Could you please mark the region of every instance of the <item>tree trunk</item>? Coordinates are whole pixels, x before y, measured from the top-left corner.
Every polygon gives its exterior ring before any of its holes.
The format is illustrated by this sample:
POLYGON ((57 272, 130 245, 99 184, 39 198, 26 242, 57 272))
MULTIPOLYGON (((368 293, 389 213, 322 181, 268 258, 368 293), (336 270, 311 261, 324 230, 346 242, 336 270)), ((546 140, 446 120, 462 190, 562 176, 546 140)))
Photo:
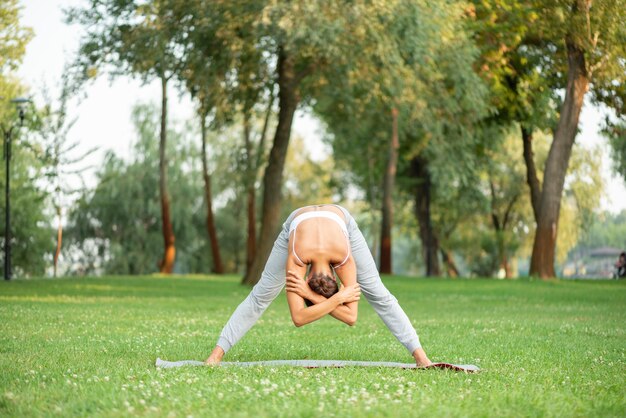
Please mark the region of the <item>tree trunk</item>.
POLYGON ((253 159, 252 146, 250 136, 250 124, 248 111, 244 111, 243 119, 244 135, 244 140, 246 155, 246 188, 247 210, 247 229, 246 252, 246 273, 249 271, 252 265, 256 251, 256 215, 255 192, 256 168, 253 164, 253 159))
POLYGON ((459 272, 451 253, 449 250, 445 250, 442 248, 440 248, 440 252, 443 260, 446 267, 446 271, 449 278, 450 277, 455 278, 459 276, 459 272))
POLYGON ((505 230, 496 228, 496 239, 498 251, 498 265, 499 269, 497 270, 503 269, 505 273, 505 278, 511 278, 511 272, 508 253, 506 248, 505 235, 505 230))
POLYGON ((534 217, 537 223, 539 210, 541 199, 541 185, 537 175, 532 144, 533 138, 532 129, 526 128, 522 125, 521 130, 523 142, 523 154, 527 171, 527 183, 529 187, 534 217))
POLYGON ((392 108, 392 131, 387 168, 385 172, 383 187, 382 223, 381 232, 380 263, 380 273, 392 274, 392 239, 391 232, 393 221, 393 193, 397 168, 399 142, 398 135, 398 109, 392 108))
POLYGON ((256 192, 255 185, 262 165, 269 122, 275 97, 273 88, 271 89, 263 124, 255 157, 252 152, 252 145, 250 139, 250 134, 249 123, 247 119, 247 114, 244 114, 244 134, 246 143, 246 147, 248 170, 251 170, 248 175, 247 181, 249 181, 246 193, 247 197, 247 229, 246 252, 245 278, 249 275, 257 250, 256 217, 256 192))
POLYGON ((63 231, 61 215, 62 215, 61 207, 59 205, 56 209, 58 218, 57 242, 55 253, 53 261, 53 277, 57 278, 57 273, 58 261, 60 254, 62 245, 62 241, 63 231))
POLYGON ((293 60, 281 49, 278 58, 279 109, 278 122, 272 148, 270 152, 268 164, 265 170, 261 227, 258 246, 253 263, 243 279, 243 283, 253 285, 259 280, 268 256, 271 251, 280 220, 281 199, 282 195, 283 171, 286 157, 294 114, 299 101, 298 83, 301 78, 296 75, 293 60))
POLYGON ((438 257, 439 249, 439 243, 433 227, 430 210, 431 198, 431 180, 427 165, 427 160, 420 156, 416 156, 411 163, 411 174, 417 181, 415 193, 416 209, 416 216, 418 220, 420 232, 420 237, 422 245, 422 251, 425 264, 425 272, 426 276, 440 276, 441 274, 438 257))
POLYGON ((170 202, 167 187, 167 161, 166 157, 167 123, 167 79, 163 76, 161 77, 162 91, 162 101, 161 118, 160 135, 159 154, 160 158, 159 163, 159 185, 161 206, 162 222, 162 228, 164 240, 164 254, 163 258, 159 264, 159 269, 161 273, 170 274, 173 270, 176 252, 175 247, 175 238, 172 225, 170 218, 170 202))
POLYGON ((212 206, 211 177, 208 168, 207 155, 206 120, 207 116, 204 112, 200 117, 201 127, 202 151, 202 161, 204 185, 204 191, 207 210, 206 226, 210 242, 213 264, 213 272, 217 274, 223 274, 224 272, 219 245, 212 206))
POLYGON ((509 259, 507 254, 503 253, 500 264, 500 268, 504 269, 505 273, 505 278, 507 279, 511 279, 512 277, 512 273, 511 271, 509 259))
POLYGON ((535 237, 530 268, 530 275, 545 278, 555 277, 554 263, 560 206, 565 178, 576 134, 584 97, 588 89, 589 80, 583 51, 577 46, 571 37, 567 37, 566 42, 568 58, 568 67, 567 86, 558 124, 546 163, 535 237))

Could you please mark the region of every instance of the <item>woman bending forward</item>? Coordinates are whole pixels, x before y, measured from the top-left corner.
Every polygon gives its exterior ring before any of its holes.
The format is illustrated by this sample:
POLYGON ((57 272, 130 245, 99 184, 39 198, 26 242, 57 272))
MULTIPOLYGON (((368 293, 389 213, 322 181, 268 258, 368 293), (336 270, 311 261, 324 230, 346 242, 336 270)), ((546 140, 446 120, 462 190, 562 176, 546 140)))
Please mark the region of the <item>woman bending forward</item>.
POLYGON ((394 296, 385 288, 365 240, 354 219, 345 208, 337 205, 316 205, 297 209, 287 218, 272 250, 260 279, 246 299, 239 305, 223 329, 214 349, 206 361, 207 364, 218 364, 227 351, 238 342, 253 325, 286 284, 287 298, 293 322, 299 328, 328 314, 351 326, 357 321, 359 299, 361 292, 396 338, 402 343, 414 358, 418 366, 426 366, 431 364, 421 345, 415 330, 394 296), (340 290, 334 278, 335 272, 343 285, 340 290))

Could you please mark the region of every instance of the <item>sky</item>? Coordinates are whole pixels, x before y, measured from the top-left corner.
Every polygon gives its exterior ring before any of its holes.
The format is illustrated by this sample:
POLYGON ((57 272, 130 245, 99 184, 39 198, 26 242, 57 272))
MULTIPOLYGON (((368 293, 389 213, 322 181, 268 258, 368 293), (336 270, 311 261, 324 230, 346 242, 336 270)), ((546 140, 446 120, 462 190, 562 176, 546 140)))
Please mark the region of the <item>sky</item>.
MULTIPOLYGON (((68 135, 70 142, 78 141, 81 145, 74 151, 78 155, 95 146, 99 149, 83 164, 94 167, 87 171, 85 177, 87 184, 93 186, 95 182, 94 173, 106 152, 111 150, 121 157, 128 157, 135 134, 130 118, 132 107, 138 103, 160 103, 160 84, 155 82, 144 85, 138 80, 127 77, 119 77, 112 81, 105 75, 84 89, 86 97, 77 105, 71 105, 68 114, 78 119, 68 135)), ((17 74, 27 84, 36 103, 42 105, 40 93, 45 86, 53 93, 58 85, 65 63, 71 61, 80 41, 80 27, 66 25, 63 21, 63 8, 84 3, 80 0, 22 0, 21 23, 34 29, 34 39, 28 44, 24 61, 17 74)), ((598 108, 586 103, 581 116, 581 131, 576 140, 576 146, 591 147, 600 146, 603 152, 602 173, 607 185, 607 193, 601 203, 601 208, 616 213, 626 208, 626 184, 612 172, 609 152, 604 139, 597 133, 604 116, 598 108)), ((302 137, 310 153, 325 150, 320 138, 320 125, 313 116, 300 110, 296 115, 292 132, 302 137)), ((193 116, 193 106, 189 99, 172 87, 169 92, 169 120, 190 120, 193 116)))

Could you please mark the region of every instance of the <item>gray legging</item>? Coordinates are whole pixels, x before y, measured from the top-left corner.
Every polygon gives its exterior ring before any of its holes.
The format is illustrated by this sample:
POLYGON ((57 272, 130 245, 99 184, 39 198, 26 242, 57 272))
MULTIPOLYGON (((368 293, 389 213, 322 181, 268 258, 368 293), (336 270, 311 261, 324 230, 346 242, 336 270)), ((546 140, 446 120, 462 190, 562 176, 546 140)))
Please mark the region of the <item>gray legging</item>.
MULTIPOLYGON (((357 269, 357 280, 365 297, 396 338, 404 345, 411 354, 421 346, 418 336, 409 319, 400 306, 396 298, 386 289, 381 280, 373 258, 362 234, 355 220, 345 208, 337 206, 343 211, 346 217, 352 255, 355 261, 357 269)), ((299 208, 287 218, 278 237, 275 242, 260 280, 253 288, 250 294, 237 308, 223 329, 217 344, 226 352, 240 340, 255 323, 269 305, 279 294, 285 285, 286 279, 286 263, 288 255, 289 226, 299 208)))

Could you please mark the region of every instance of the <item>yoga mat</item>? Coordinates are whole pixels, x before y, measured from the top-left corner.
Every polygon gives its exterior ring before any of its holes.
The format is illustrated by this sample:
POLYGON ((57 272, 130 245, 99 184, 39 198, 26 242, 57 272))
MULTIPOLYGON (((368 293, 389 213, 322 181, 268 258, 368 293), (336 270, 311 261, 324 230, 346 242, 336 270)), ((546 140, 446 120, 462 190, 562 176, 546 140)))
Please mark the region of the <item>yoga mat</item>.
MULTIPOLYGON (((268 361, 238 362, 220 362, 219 367, 245 367, 266 366, 271 367, 284 366, 310 368, 318 368, 329 367, 333 368, 350 367, 387 367, 407 369, 425 369, 436 368, 447 369, 466 372, 477 372, 481 370, 475 365, 458 365, 447 363, 435 363, 427 367, 419 367, 413 363, 381 362, 357 361, 329 360, 270 360, 268 361)), ((188 366, 205 366, 204 362, 192 360, 172 361, 167 361, 157 358, 155 366, 161 368, 172 368, 188 366)))

